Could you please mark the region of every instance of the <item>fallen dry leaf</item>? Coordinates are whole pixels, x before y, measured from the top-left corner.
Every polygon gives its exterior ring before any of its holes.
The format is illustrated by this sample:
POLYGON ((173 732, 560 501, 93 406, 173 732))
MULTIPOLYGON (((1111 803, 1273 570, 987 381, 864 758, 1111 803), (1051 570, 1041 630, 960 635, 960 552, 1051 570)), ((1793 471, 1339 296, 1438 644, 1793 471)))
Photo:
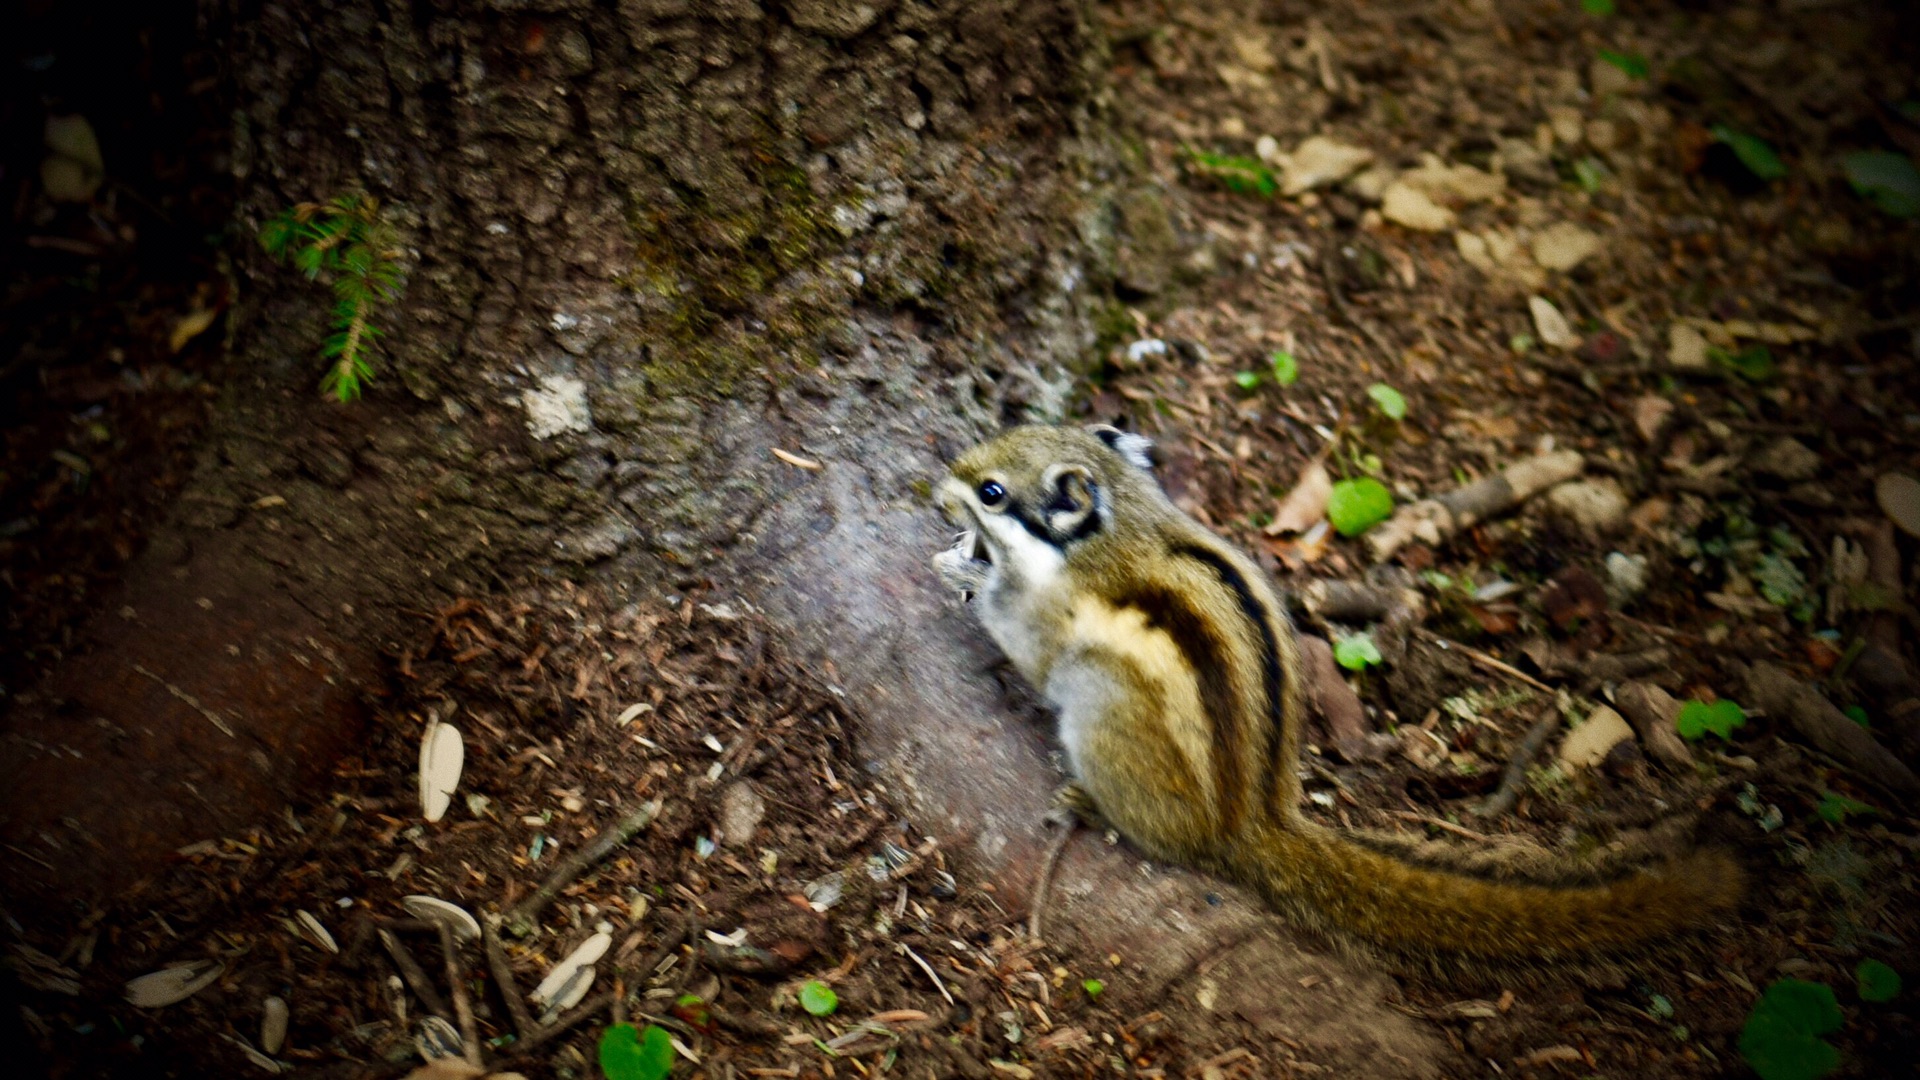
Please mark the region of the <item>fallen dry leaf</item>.
POLYGON ((1262 531, 1269 536, 1278 536, 1287 533, 1302 533, 1325 519, 1328 501, 1332 491, 1332 480, 1321 458, 1314 458, 1303 468, 1293 487, 1277 509, 1273 521, 1262 531))
POLYGON ((195 338, 208 329, 219 314, 218 309, 204 309, 190 312, 176 320, 169 336, 169 351, 177 355, 195 338))

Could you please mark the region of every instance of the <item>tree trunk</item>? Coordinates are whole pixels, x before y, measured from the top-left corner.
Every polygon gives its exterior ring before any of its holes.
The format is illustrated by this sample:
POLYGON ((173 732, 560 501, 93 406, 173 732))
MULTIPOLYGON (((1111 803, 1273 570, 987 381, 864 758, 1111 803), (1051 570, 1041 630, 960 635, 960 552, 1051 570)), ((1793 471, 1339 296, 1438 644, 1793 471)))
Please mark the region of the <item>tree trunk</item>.
MULTIPOLYGON (((874 584, 910 593, 933 526, 916 521, 914 483, 934 475, 942 455, 997 418, 1036 403, 1057 410, 1063 365, 1084 354, 1103 268, 1073 223, 1099 219, 1105 167, 1090 102, 1097 50, 1076 2, 691 4, 660 0, 402 6, 335 0, 314 4, 242 3, 207 12, 212 32, 231 37, 238 97, 232 161, 245 231, 292 203, 365 191, 400 240, 403 292, 375 318, 384 335, 371 394, 345 406, 318 394, 327 293, 246 246, 233 328, 238 367, 191 488, 87 637, 93 646, 22 709, 58 711, 48 754, 11 749, 27 791, 8 825, 10 838, 56 863, 48 894, 118 886, 157 853, 273 812, 353 745, 353 716, 419 613, 530 575, 597 575, 637 591, 737 590, 748 567, 839 566, 848 553, 829 551, 876 511, 897 515, 883 548, 906 556, 874 584), (831 462, 818 474, 776 460, 773 446, 831 462), (109 772, 113 799, 73 799, 109 772)), ((881 603, 862 618, 894 622, 881 603)))
MULTIPOLYGON (((383 350, 370 394, 344 407, 317 394, 327 295, 294 271, 245 253, 232 331, 238 364, 193 483, 114 601, 87 628, 91 642, 12 723, 56 733, 0 762, 18 780, 5 840, 58 868, 12 889, 27 907, 75 906, 124 885, 166 852, 301 803, 355 742, 355 723, 421 617, 455 599, 546 576, 592 576, 636 593, 697 592, 761 605, 821 660, 863 719, 864 753, 924 826, 1003 881, 1003 904, 1023 906, 1054 774, 1033 716, 1009 716, 986 641, 938 592, 926 560, 947 538, 924 496, 949 455, 1007 419, 1061 414, 1072 374, 1112 315, 1114 276, 1151 289, 1170 229, 1156 195, 1125 184, 1098 109, 1102 48, 1078 0, 941 0, 863 3, 648 0, 501 0, 466 6, 314 0, 209 9, 212 32, 230 35, 239 100, 232 160, 246 229, 290 204, 361 191, 377 197, 405 255, 402 297, 380 315, 383 350)), ((1123 896, 1140 918, 1098 931, 1115 948, 1152 953, 1168 990, 1195 978, 1199 957, 1262 924, 1244 906, 1208 904, 1198 886, 1079 849, 1065 861, 1059 896, 1123 896), (1165 949, 1161 913, 1192 930, 1178 954, 1165 949)), ((1278 992, 1319 960, 1245 957, 1239 981, 1273 1008, 1343 1008, 1278 992)), ((1426 1054, 1387 1016, 1356 1065, 1426 1054)), ((1113 914, 1104 903, 1064 904, 1063 934, 1091 933, 1113 914)))

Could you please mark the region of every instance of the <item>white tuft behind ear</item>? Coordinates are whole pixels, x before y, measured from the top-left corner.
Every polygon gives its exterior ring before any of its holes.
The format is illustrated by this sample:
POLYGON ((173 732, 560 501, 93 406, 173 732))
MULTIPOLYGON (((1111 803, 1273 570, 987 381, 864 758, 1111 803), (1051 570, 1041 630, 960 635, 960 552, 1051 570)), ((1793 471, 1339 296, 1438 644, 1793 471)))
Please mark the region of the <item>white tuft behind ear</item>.
POLYGON ((1150 439, 1142 435, 1123 431, 1109 425, 1093 425, 1087 429, 1131 464, 1149 472, 1153 467, 1152 452, 1154 445, 1150 439))

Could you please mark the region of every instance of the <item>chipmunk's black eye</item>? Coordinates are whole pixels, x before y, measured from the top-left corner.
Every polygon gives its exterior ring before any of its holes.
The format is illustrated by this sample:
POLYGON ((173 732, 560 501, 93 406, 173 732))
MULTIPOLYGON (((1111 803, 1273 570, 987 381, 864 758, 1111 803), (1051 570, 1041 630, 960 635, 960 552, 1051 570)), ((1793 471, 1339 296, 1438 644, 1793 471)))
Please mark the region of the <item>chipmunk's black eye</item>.
POLYGON ((1005 489, 999 482, 990 480, 981 484, 978 489, 978 495, 983 505, 989 507, 996 506, 1005 500, 1007 494, 1005 489))

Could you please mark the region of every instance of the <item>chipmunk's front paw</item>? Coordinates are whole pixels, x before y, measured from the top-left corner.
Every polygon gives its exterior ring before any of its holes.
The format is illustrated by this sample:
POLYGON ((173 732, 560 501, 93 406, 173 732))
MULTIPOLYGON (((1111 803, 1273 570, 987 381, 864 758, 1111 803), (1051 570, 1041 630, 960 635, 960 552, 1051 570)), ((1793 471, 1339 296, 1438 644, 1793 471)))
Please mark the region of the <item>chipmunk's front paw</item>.
POLYGON ((944 585, 961 596, 963 601, 969 601, 985 587, 992 564, 988 560, 978 557, 983 547, 976 533, 970 529, 959 534, 953 546, 934 555, 933 565, 944 585))
POLYGON ((1088 791, 1076 782, 1068 782, 1055 790, 1048 819, 1062 824, 1076 820, 1095 831, 1106 831, 1110 827, 1088 791))

